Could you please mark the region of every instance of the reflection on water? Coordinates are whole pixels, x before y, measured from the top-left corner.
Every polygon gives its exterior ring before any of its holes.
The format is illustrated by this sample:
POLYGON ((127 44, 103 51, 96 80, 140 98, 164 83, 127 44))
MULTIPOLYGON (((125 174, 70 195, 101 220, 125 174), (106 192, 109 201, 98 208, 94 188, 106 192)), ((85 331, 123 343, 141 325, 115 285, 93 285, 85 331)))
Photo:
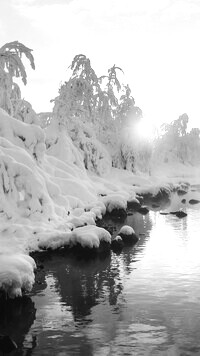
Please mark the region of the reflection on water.
POLYGON ((9 335, 11 339, 15 340, 17 341, 18 349, 11 355, 29 355, 29 353, 25 353, 26 348, 27 351, 35 348, 36 344, 36 333, 29 333, 29 329, 34 322, 36 315, 36 311, 34 303, 29 297, 24 297, 22 298, 18 298, 14 300, 1 300, 0 307, 0 335, 9 335))
MULTIPOLYGON (((44 267, 37 276, 37 282, 30 296, 26 298, 26 304, 15 305, 11 303, 7 311, 2 307, 0 311, 0 333, 9 335, 19 344, 19 350, 12 355, 88 355, 102 356, 107 355, 158 355, 175 356, 200 355, 200 285, 199 281, 200 263, 199 253, 200 249, 199 220, 200 207, 181 203, 180 197, 175 197, 172 202, 173 208, 184 208, 188 214, 187 218, 179 219, 173 215, 162 215, 154 211, 145 216, 138 214, 128 216, 127 223, 131 224, 140 236, 140 242, 134 247, 127 247, 119 255, 112 253, 102 258, 94 258, 90 260, 78 259, 72 256, 54 254, 43 260, 44 267)), ((200 193, 195 191, 186 196, 187 201, 192 197, 200 198, 200 193)))

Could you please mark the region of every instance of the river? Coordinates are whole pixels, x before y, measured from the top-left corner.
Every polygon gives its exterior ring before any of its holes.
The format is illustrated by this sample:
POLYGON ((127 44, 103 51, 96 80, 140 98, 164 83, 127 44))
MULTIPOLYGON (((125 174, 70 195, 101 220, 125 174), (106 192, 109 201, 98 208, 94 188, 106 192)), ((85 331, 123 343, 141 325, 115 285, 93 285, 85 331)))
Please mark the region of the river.
MULTIPOLYGON (((15 340, 19 347, 12 355, 63 356, 79 355, 88 356, 126 355, 147 356, 152 355, 181 356, 200 355, 200 204, 193 205, 180 203, 183 197, 176 197, 176 204, 187 212, 187 217, 180 219, 174 215, 163 215, 158 211, 151 211, 145 216, 138 213, 129 216, 126 222, 132 226, 140 237, 139 242, 134 246, 128 246, 119 254, 114 253, 89 259, 79 258, 73 256, 53 254, 40 259, 40 271, 36 274, 36 283, 32 292, 27 296, 19 300, 6 302, 4 306, 0 305, 0 333, 7 333, 15 340)), ((196 185, 185 199, 194 198, 200 199, 200 189, 196 185)), ((119 227, 119 222, 116 226, 116 233, 119 227)))

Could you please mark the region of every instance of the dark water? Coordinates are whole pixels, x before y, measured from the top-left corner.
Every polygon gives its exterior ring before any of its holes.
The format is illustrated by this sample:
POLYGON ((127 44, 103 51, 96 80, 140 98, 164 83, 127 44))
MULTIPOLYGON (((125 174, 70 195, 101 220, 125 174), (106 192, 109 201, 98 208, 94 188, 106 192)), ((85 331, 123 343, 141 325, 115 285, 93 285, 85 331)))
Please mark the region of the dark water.
MULTIPOLYGON (((200 355, 200 204, 194 205, 180 203, 183 197, 176 197, 172 201, 173 209, 183 207, 188 214, 186 218, 180 219, 173 215, 162 215, 158 212, 152 211, 146 216, 137 213, 128 217, 128 221, 140 236, 140 242, 134 247, 126 247, 119 255, 112 253, 104 257, 94 258, 88 261, 75 258, 71 256, 64 256, 52 255, 42 261, 41 270, 37 275, 37 282, 31 294, 23 299, 12 301, 0 306, 0 334, 8 334, 17 342, 19 349, 10 355, 57 355, 61 356, 72 355, 102 356, 111 355, 158 355, 175 356, 200 355)), ((183 198, 200 198, 199 186, 196 190, 183 198)))

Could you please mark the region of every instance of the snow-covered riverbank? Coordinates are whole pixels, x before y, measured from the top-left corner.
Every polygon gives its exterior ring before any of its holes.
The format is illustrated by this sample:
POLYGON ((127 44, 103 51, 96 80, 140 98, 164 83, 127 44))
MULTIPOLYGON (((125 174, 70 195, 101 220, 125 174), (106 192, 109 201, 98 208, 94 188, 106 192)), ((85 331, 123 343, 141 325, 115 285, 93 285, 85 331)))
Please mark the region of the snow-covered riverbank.
MULTIPOLYGON (((107 167, 104 176, 98 176, 90 173, 84 168, 82 156, 65 131, 57 132, 55 127, 48 129, 46 132, 38 125, 24 123, 11 117, 0 108, 0 222, 0 289, 6 292, 10 297, 19 296, 23 290, 30 290, 34 282, 35 261, 29 256, 30 252, 48 249, 56 249, 63 246, 73 246, 78 243, 83 247, 98 248, 102 240, 111 243, 111 236, 109 232, 96 226, 95 221, 102 218, 105 213, 118 209, 127 210, 127 201, 137 202, 137 194, 143 192, 149 192, 157 194, 161 186, 168 190, 177 185, 180 179, 173 179, 165 175, 161 180, 155 177, 145 176, 140 174, 136 175, 127 171, 107 167)), ((103 164, 109 165, 108 161, 104 160, 103 164)))

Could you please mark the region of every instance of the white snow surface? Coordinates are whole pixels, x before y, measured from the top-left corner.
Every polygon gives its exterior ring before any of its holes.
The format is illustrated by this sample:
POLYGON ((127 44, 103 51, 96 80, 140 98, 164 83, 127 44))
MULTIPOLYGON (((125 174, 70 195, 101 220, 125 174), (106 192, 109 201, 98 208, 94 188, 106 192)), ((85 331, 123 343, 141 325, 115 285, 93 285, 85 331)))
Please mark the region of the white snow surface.
MULTIPOLYGON (((149 179, 143 175, 135 175, 131 172, 108 168, 106 159, 107 175, 103 169, 103 177, 90 172, 84 168, 83 157, 66 132, 60 128, 53 122, 47 129, 43 129, 37 125, 25 123, 9 116, 4 110, 0 109, 0 291, 4 291, 10 297, 20 296, 23 290, 29 290, 33 287, 35 262, 29 255, 30 252, 46 249, 55 249, 65 246, 73 246, 78 243, 83 247, 98 248, 101 241, 111 242, 111 235, 105 230, 96 226, 94 222, 97 218, 101 219, 106 210, 110 212, 115 208, 126 208, 128 200, 136 199, 136 192, 153 187, 159 186, 159 180, 154 178, 149 179)), ((94 158, 100 160, 97 154, 94 158)), ((93 162, 95 167, 98 162, 93 162)))
POLYGON ((22 295, 22 290, 30 291, 34 282, 34 273, 33 269, 36 267, 34 261, 31 257, 26 254, 14 254, 0 254, 0 289, 4 290, 9 297, 14 297, 22 295))
POLYGON ((119 232, 119 234, 121 233, 128 236, 129 235, 135 234, 135 233, 134 229, 130 226, 129 225, 126 225, 122 226, 122 227, 119 232))
POLYGON ((31 252, 49 248, 54 249, 64 246, 73 246, 78 243, 83 247, 98 248, 101 241, 111 242, 111 236, 107 231, 94 225, 96 218, 101 218, 108 208, 109 212, 116 204, 126 206, 126 200, 129 196, 127 189, 123 191, 120 185, 104 178, 89 175, 84 167, 82 155, 74 145, 65 131, 60 129, 53 123, 46 131, 36 125, 22 122, 9 116, 4 110, 0 109, 0 247, 0 290, 4 290, 10 297, 19 296, 23 290, 30 290, 34 282, 34 260, 28 255, 31 252), (107 195, 103 200, 100 194, 107 195))
POLYGON ((39 240, 38 247, 44 249, 42 248, 55 249, 65 246, 72 247, 79 243, 82 247, 97 248, 100 246, 100 241, 105 241, 109 243, 111 242, 111 237, 109 232, 102 228, 92 225, 85 226, 79 227, 69 232, 63 232, 63 231, 55 233, 50 233, 46 234, 44 233, 39 235, 39 240))

